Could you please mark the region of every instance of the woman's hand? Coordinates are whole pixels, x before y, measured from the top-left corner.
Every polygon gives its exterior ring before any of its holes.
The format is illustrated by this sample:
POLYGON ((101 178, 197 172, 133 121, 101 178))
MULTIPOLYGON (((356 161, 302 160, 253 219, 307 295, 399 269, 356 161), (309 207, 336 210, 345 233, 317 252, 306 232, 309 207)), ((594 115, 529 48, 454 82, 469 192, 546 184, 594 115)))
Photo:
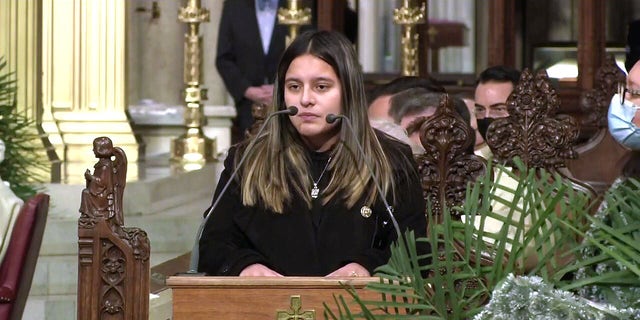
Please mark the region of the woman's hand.
POLYGON ((268 277, 282 277, 284 276, 280 274, 261 264, 252 264, 243 269, 239 275, 239 276, 243 277, 247 276, 248 277, 257 277, 261 276, 268 277))
POLYGON ((350 263, 342 267, 327 275, 326 277, 370 277, 368 270, 361 265, 357 263, 350 263))

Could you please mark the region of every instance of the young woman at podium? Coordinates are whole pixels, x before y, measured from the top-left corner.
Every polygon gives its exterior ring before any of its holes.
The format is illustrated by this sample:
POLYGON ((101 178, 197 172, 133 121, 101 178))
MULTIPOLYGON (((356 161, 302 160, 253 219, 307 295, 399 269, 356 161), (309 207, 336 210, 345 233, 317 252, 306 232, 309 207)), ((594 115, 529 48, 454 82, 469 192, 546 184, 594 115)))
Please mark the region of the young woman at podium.
MULTIPOLYGON (((332 277, 371 276, 375 268, 386 263, 390 256, 389 246, 397 238, 397 231, 414 230, 417 237, 426 236, 425 204, 415 162, 408 146, 374 129, 369 125, 362 72, 352 45, 341 33, 320 31, 305 33, 297 37, 282 55, 277 71, 273 105, 261 131, 251 139, 232 147, 224 163, 225 167, 217 186, 200 241, 198 271, 211 275, 246 276, 327 276, 332 277)), ((423 247, 424 254, 430 248, 423 247)))

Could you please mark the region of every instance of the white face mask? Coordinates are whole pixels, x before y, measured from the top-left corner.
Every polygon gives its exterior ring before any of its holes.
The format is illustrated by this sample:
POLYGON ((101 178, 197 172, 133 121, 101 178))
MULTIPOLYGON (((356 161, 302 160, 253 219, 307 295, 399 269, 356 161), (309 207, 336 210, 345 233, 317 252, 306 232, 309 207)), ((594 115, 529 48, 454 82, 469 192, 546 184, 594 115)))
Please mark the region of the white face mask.
POLYGON ((640 129, 632 121, 639 107, 625 99, 623 104, 620 103, 620 98, 619 94, 615 94, 612 99, 609 107, 607 116, 608 120, 609 132, 618 143, 633 150, 640 150, 640 129))

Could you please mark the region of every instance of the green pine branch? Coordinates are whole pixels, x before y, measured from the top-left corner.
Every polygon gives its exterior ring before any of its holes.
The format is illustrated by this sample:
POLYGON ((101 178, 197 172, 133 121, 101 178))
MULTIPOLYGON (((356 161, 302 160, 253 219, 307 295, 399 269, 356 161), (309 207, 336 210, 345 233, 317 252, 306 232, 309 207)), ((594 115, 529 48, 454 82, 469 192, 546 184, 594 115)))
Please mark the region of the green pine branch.
POLYGON ((19 198, 25 200, 31 197, 41 189, 37 186, 43 183, 41 173, 49 171, 46 156, 41 149, 41 141, 34 122, 18 112, 16 99, 17 87, 14 73, 6 70, 8 62, 0 56, 0 138, 4 141, 6 149, 4 161, 0 163, 0 178, 4 181, 9 183, 12 190, 19 198), (34 174, 34 172, 40 172, 40 174, 34 174))

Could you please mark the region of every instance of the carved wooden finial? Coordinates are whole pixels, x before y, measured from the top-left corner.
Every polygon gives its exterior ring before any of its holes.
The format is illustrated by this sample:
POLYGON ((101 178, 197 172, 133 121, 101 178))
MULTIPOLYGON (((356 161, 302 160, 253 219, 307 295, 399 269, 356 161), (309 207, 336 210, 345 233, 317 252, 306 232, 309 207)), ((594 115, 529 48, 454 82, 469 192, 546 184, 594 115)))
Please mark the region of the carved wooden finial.
POLYGON ((495 120, 488 128, 486 141, 493 153, 495 160, 510 166, 514 165, 512 161, 515 156, 519 156, 529 168, 557 168, 565 166, 565 161, 577 157, 573 147, 579 133, 577 123, 569 116, 554 116, 559 107, 559 98, 552 86, 545 71, 538 72, 535 76, 526 68, 522 73, 518 84, 507 100, 508 117, 495 120))
POLYGON ((86 187, 82 192, 80 211, 81 215, 78 222, 79 252, 78 297, 78 319, 148 319, 149 307, 149 265, 150 245, 146 232, 138 228, 125 228, 122 202, 126 178, 127 159, 123 149, 114 146, 108 137, 99 137, 93 141, 94 153, 98 159, 92 174, 89 169, 85 173, 86 187))
POLYGON ((450 208, 455 205, 460 205, 464 203, 467 184, 475 180, 486 172, 486 161, 469 151, 474 142, 475 134, 470 125, 455 110, 451 99, 445 94, 441 99, 440 103, 434 115, 425 119, 420 128, 420 137, 425 153, 416 157, 425 199, 432 204, 432 213, 438 220, 442 218, 443 203, 450 208))
POLYGON ((252 126, 244 133, 246 139, 251 139, 257 132, 264 122, 267 116, 267 111, 268 107, 266 104, 258 103, 254 103, 252 106, 252 115, 254 122, 252 126))
POLYGON ((113 147, 112 141, 107 137, 99 137, 94 140, 93 145, 93 151, 98 161, 94 166, 94 170, 93 175, 88 168, 84 175, 86 182, 86 187, 82 192, 80 212, 81 216, 79 222, 82 227, 90 228, 96 221, 96 219, 105 219, 111 224, 122 226, 123 224, 122 209, 122 200, 123 192, 126 182, 127 159, 123 150, 118 147, 113 147))
POLYGON ((582 124, 588 126, 594 126, 598 128, 603 128, 607 127, 607 112, 611 99, 616 92, 619 83, 624 83, 626 76, 623 70, 617 64, 613 55, 608 55, 603 64, 596 73, 595 87, 582 93, 580 100, 580 105, 582 112, 587 116, 582 120, 582 124))

